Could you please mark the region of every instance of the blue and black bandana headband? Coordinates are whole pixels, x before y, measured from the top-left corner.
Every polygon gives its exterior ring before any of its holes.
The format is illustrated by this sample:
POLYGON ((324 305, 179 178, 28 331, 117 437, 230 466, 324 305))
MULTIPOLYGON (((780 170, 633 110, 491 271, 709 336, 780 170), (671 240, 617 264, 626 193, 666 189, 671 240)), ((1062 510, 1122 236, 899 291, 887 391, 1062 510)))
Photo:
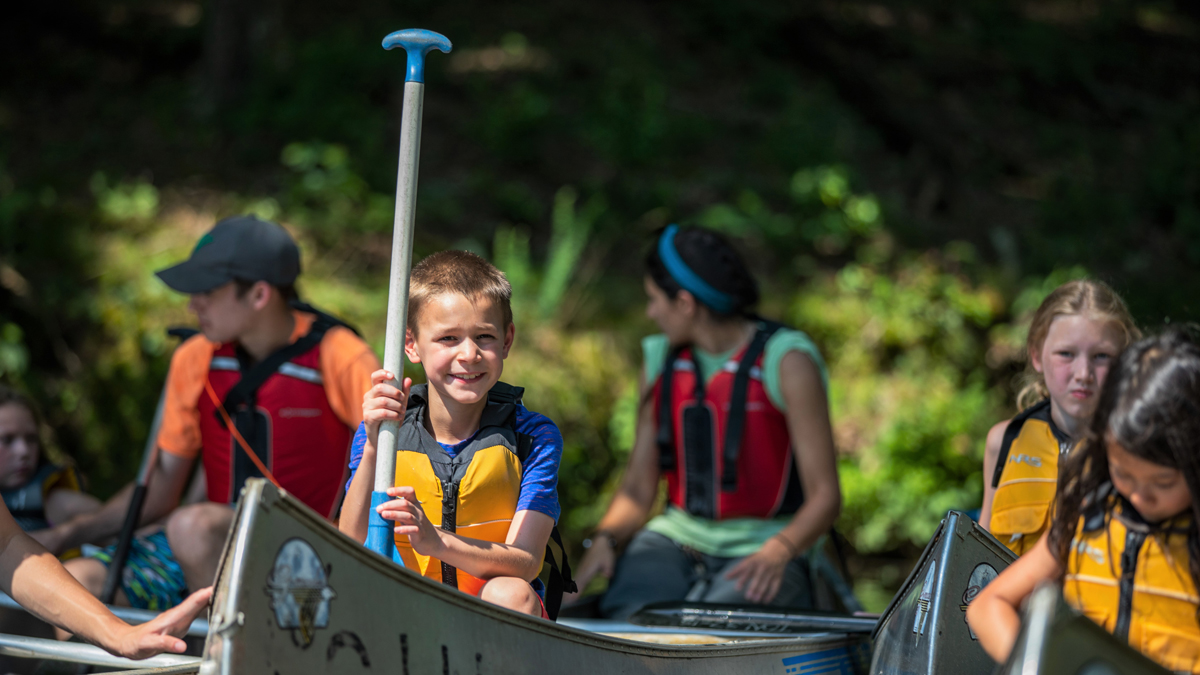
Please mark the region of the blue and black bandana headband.
POLYGON ((668 273, 683 289, 688 291, 702 303, 721 315, 732 314, 736 306, 736 299, 730 294, 717 290, 698 275, 685 263, 675 247, 674 239, 679 230, 677 225, 671 224, 664 231, 658 243, 658 254, 668 273))

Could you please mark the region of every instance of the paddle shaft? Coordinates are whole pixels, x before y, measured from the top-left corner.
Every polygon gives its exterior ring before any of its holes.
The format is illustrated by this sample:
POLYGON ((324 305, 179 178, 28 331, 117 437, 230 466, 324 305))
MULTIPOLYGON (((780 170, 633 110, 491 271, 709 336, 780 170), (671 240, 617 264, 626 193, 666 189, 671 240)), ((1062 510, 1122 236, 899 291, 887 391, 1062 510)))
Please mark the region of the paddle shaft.
POLYGON ((163 386, 143 453, 141 464, 117 544, 107 571, 101 594, 99 598, 104 604, 112 604, 120 582, 134 534, 141 516, 150 476, 157 461, 157 442, 163 419, 167 385, 163 386))
MULTIPOLYGON (((395 376, 391 384, 400 389, 403 375, 403 350, 405 342, 414 223, 424 85, 420 82, 405 82, 392 251, 383 368, 395 376)), ((379 432, 367 547, 391 559, 394 544, 391 524, 375 513, 375 507, 389 499, 385 491, 394 485, 396 436, 399 422, 390 421, 383 424, 379 432)))
MULTIPOLYGON (((168 385, 164 382, 144 448, 141 462, 127 512, 99 599, 106 604, 112 604, 121 579, 124 566, 127 560, 133 536, 141 516, 150 477, 156 465, 158 456, 158 447, 157 442, 163 419, 168 385)), ((199 330, 183 327, 167 328, 167 334, 171 337, 184 341, 197 334, 199 330)))
MULTIPOLYGON (((383 367, 394 376, 390 384, 399 389, 403 378, 403 351, 405 343, 412 250, 417 190, 424 87, 424 63, 426 55, 432 48, 446 53, 451 50, 451 43, 442 35, 427 30, 409 29, 388 34, 382 42, 385 49, 401 47, 406 51, 408 68, 403 97, 391 264, 383 367)), ((381 425, 376 450, 376 461, 366 546, 384 557, 393 559, 394 537, 392 524, 378 515, 376 507, 390 499, 385 491, 394 486, 396 441, 399 421, 389 421, 381 425)))

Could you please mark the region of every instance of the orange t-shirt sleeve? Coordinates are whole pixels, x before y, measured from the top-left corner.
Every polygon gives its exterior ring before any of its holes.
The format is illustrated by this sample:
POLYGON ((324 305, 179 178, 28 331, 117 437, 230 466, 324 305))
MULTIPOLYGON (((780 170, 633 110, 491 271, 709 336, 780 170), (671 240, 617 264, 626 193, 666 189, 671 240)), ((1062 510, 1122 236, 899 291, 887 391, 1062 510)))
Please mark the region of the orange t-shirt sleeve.
POLYGON ((327 332, 322 341, 320 355, 320 369, 324 383, 327 398, 331 408, 341 421, 351 428, 357 428, 362 420, 363 395, 371 388, 371 374, 381 368, 380 362, 369 346, 349 329, 338 325, 327 332))
POLYGON ((158 437, 158 447, 173 455, 191 459, 198 455, 202 447, 198 403, 211 362, 214 345, 202 336, 197 335, 184 342, 173 355, 167 381, 162 424, 158 437))

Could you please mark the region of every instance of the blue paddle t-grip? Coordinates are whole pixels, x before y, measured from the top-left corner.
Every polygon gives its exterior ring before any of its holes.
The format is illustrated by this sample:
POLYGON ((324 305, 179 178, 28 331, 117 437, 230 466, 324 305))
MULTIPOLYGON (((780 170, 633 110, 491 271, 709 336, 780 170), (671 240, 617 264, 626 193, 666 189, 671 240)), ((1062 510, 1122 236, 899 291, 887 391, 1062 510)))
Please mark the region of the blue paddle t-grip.
POLYGON ((403 566, 402 560, 394 553, 395 549, 394 538, 394 524, 381 516, 377 511, 378 506, 392 499, 386 492, 372 491, 367 538, 365 543, 367 548, 387 558, 392 559, 403 566))
POLYGON ((407 53, 407 61, 408 69, 405 81, 424 83, 424 69, 426 54, 432 49, 436 49, 444 53, 449 53, 452 48, 451 42, 444 36, 432 31, 421 29, 406 29, 391 33, 385 37, 382 43, 383 47, 388 50, 398 47, 404 48, 407 53))

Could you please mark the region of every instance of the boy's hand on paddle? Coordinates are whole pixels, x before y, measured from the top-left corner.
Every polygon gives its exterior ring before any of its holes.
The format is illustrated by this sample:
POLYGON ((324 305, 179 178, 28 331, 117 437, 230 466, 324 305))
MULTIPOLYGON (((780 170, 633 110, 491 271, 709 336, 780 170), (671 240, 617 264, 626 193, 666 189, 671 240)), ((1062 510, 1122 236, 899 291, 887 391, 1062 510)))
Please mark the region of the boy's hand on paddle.
POLYGON ((127 631, 119 635, 110 652, 132 659, 144 659, 163 652, 182 653, 186 650, 186 643, 180 637, 185 635, 191 623, 209 604, 213 591, 212 587, 208 587, 192 594, 179 605, 164 612, 149 622, 134 626, 129 626, 127 631))
POLYGON ((785 570, 791 559, 791 550, 772 536, 758 551, 742 560, 724 575, 726 579, 737 580, 736 588, 743 593, 746 599, 754 603, 769 603, 776 597, 782 584, 785 570))
POLYGON ((402 421, 405 412, 407 399, 412 385, 412 378, 404 378, 401 390, 391 384, 394 378, 389 371, 381 369, 371 374, 372 386, 363 396, 363 418, 365 423, 368 443, 372 449, 378 447, 378 435, 381 423, 388 421, 402 421))
POLYGON ((410 486, 388 488, 387 495, 396 498, 378 506, 377 510, 383 519, 396 522, 395 533, 408 536, 414 550, 419 554, 441 558, 442 541, 439 535, 440 529, 430 522, 415 494, 414 488, 410 486))

